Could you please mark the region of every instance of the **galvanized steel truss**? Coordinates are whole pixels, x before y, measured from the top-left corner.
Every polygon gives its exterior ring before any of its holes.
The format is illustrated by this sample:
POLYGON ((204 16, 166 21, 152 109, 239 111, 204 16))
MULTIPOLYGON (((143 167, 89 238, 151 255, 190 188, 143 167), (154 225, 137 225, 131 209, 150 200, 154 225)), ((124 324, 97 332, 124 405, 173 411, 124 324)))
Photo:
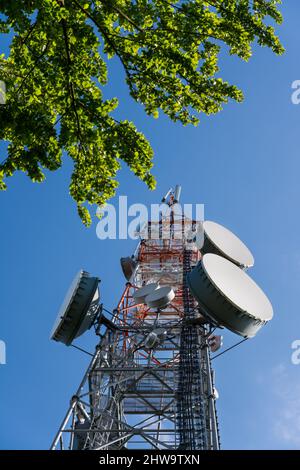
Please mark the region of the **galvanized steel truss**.
POLYGON ((52 445, 52 449, 88 449, 101 450, 129 448, 156 449, 175 449, 190 450, 219 449, 219 436, 215 406, 214 386, 207 339, 210 333, 210 326, 199 311, 199 307, 187 288, 186 275, 200 259, 200 254, 195 244, 186 241, 186 232, 194 228, 195 222, 182 217, 177 219, 171 211, 171 216, 163 218, 156 224, 147 224, 151 238, 141 240, 136 251, 138 266, 131 283, 127 283, 124 291, 111 319, 114 328, 101 328, 100 340, 92 360, 76 394, 72 399, 69 409, 52 445), (172 286, 176 293, 174 301, 162 310, 156 310, 144 304, 136 305, 132 294, 135 289, 151 282, 158 282, 162 285, 172 286), (164 331, 163 341, 151 348, 146 344, 149 334, 158 328, 164 331))

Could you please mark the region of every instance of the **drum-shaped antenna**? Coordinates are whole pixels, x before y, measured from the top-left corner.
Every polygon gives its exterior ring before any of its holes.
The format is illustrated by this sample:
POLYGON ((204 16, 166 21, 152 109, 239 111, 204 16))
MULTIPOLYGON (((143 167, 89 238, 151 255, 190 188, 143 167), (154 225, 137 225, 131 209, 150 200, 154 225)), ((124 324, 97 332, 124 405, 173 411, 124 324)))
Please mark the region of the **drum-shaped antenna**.
POLYGON ((254 261, 253 255, 243 242, 238 237, 225 227, 217 223, 210 221, 203 221, 204 239, 204 243, 201 250, 202 254, 213 253, 224 257, 243 268, 253 267, 254 261))
POLYGON ((164 308, 174 299, 175 295, 174 291, 171 287, 167 286, 164 286, 159 288, 155 290, 145 298, 145 301, 148 306, 152 308, 164 308))
POLYGON ((138 263, 139 262, 135 261, 132 257, 124 257, 120 259, 121 267, 124 275, 127 281, 129 281, 133 275, 137 267, 138 263))
POLYGON ((92 277, 86 272, 81 270, 74 279, 68 291, 60 309, 52 330, 50 338, 63 343, 68 346, 70 345, 75 338, 80 336, 88 330, 92 325, 95 319, 97 313, 97 309, 91 307, 99 303, 99 292, 98 287, 99 279, 96 277, 92 277))
POLYGON ((194 269, 188 274, 187 279, 190 290, 199 303, 201 313, 207 316, 214 322, 229 329, 234 332, 244 337, 253 337, 262 326, 272 319, 273 315, 273 311, 271 303, 263 292, 253 280, 249 277, 247 273, 223 257, 213 254, 206 254, 194 269))
POLYGON ((138 289, 133 293, 133 297, 136 303, 138 304, 145 303, 145 299, 146 297, 160 287, 158 283, 150 283, 146 285, 145 285, 138 289))

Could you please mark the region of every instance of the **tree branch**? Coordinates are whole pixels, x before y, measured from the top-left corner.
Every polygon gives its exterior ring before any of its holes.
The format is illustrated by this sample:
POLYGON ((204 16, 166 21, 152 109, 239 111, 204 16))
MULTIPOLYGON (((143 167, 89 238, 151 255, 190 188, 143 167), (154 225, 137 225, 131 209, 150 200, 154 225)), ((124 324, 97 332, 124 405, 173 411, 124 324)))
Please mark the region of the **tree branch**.
MULTIPOLYGON (((121 16, 125 19, 137 29, 138 31, 143 32, 144 32, 142 28, 141 28, 129 17, 120 9, 117 7, 113 5, 108 5, 111 6, 113 10, 114 10, 121 16)), ((102 0, 101 0, 103 4, 104 3, 105 4, 106 3, 102 0)))
POLYGON ((77 0, 70 0, 95 24, 95 25, 113 50, 121 62, 127 76, 128 80, 131 80, 131 77, 129 69, 125 63, 124 59, 121 55, 113 42, 109 37, 109 34, 102 28, 97 20, 86 10, 81 6, 77 0))
POLYGON ((38 63, 43 57, 46 54, 50 41, 48 41, 45 48, 40 56, 37 57, 33 65, 28 72, 24 78, 18 89, 16 90, 16 94, 19 94, 25 83, 27 79, 32 73, 35 69, 38 63))
POLYGON ((81 146, 81 133, 80 122, 76 106, 74 90, 73 84, 71 80, 70 79, 70 74, 71 60, 69 44, 67 32, 67 28, 65 20, 61 20, 61 24, 62 26, 65 44, 65 46, 67 57, 67 66, 68 84, 72 105, 76 120, 78 132, 78 139, 81 146))

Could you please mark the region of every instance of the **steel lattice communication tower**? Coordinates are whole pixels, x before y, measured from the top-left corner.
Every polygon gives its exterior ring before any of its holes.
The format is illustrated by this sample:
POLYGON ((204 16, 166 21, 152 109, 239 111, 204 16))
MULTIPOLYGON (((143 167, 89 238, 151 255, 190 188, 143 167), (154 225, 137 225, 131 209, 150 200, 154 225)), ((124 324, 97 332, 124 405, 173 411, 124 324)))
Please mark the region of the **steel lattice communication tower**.
MULTIPOLYGON (((52 449, 71 449, 108 450, 115 449, 218 450, 220 446, 219 431, 215 405, 216 395, 209 351, 217 337, 212 335, 212 329, 222 322, 213 320, 207 304, 202 304, 190 288, 189 273, 201 264, 202 255, 195 240, 187 237, 187 233, 195 233, 197 222, 175 214, 174 209, 178 194, 178 187, 177 193, 169 192, 166 197, 170 210, 169 216, 162 216, 158 222, 148 222, 146 229, 147 237, 141 238, 135 253, 132 257, 121 260, 124 273, 128 281, 117 307, 108 318, 106 310, 100 305, 96 287, 98 280, 81 271, 71 289, 54 328, 52 338, 69 344, 94 322, 99 339, 95 353, 53 442, 52 449), (79 303, 84 314, 79 322, 76 311, 79 303), (76 328, 70 333, 70 325, 76 316, 76 328), (86 324, 77 329, 83 317, 86 324)), ((235 331, 246 337, 250 335, 235 331)), ((235 270, 243 271, 234 265, 235 270)))

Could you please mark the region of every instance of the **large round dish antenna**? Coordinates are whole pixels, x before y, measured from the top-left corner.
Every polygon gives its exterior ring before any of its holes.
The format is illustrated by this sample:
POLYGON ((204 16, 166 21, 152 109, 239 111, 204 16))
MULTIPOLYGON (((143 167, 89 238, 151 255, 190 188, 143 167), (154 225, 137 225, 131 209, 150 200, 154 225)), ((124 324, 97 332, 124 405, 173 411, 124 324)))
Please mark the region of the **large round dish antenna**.
POLYGON ((214 322, 244 337, 253 337, 263 325, 273 318, 273 309, 271 303, 263 292, 253 280, 249 277, 247 273, 223 257, 213 254, 206 254, 194 269, 188 274, 187 279, 189 287, 195 298, 198 300, 202 313, 207 316, 214 322))
POLYGON ((253 266, 254 262, 253 255, 243 242, 238 237, 225 227, 215 222, 209 221, 203 221, 204 243, 201 250, 202 254, 213 253, 224 257, 231 261, 242 268, 247 268, 253 266))
POLYGON ((99 304, 99 292, 98 287, 99 279, 96 277, 92 277, 86 272, 81 270, 74 279, 66 295, 53 327, 50 338, 63 343, 68 346, 70 345, 75 338, 80 336, 91 327, 95 319, 97 313, 97 309, 91 307, 99 304))

